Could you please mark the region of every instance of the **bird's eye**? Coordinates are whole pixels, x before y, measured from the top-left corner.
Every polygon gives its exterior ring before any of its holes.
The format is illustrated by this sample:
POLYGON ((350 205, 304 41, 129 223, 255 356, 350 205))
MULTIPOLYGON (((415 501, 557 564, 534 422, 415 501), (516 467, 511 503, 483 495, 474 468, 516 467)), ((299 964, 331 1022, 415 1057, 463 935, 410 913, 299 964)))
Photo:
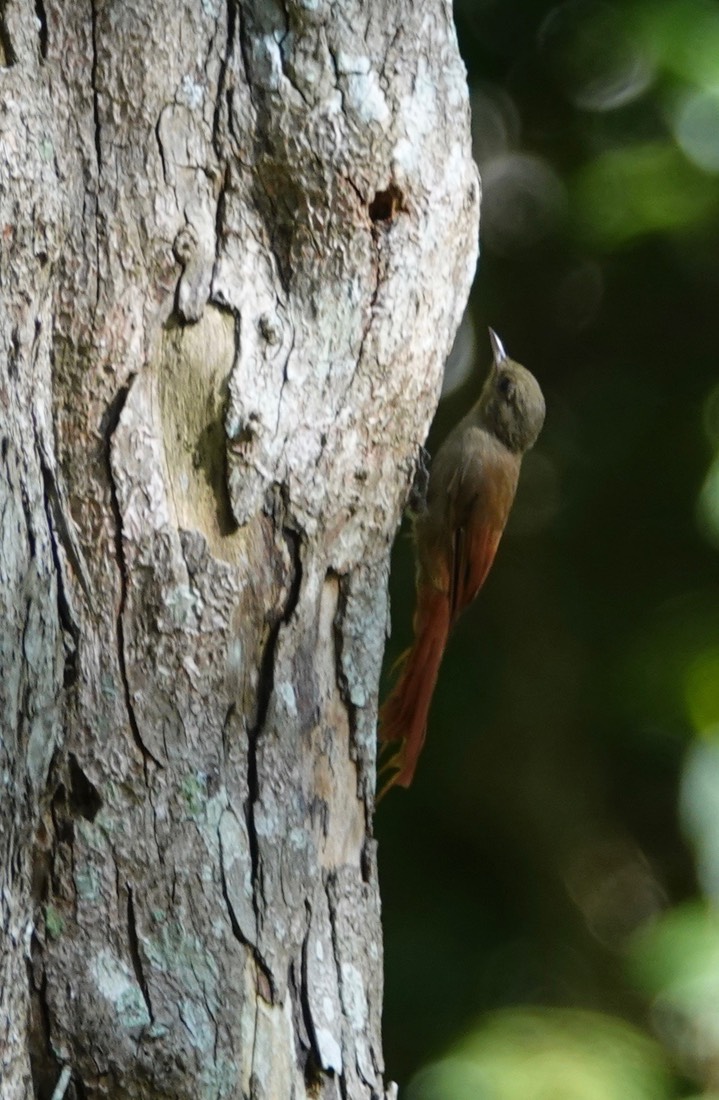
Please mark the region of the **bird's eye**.
POLYGON ((498 392, 507 400, 511 400, 514 394, 514 385, 512 380, 508 374, 502 374, 499 379, 497 385, 498 392))

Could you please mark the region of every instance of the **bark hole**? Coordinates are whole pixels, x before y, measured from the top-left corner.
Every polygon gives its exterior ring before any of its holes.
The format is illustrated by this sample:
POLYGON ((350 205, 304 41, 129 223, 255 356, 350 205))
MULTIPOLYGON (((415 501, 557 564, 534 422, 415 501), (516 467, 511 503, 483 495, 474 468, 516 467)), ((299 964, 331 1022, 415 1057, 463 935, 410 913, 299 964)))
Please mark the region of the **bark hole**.
POLYGON ((34 965, 37 961, 38 951, 35 943, 32 949, 32 961, 28 961, 28 972, 30 992, 30 1017, 28 1031, 28 1048, 33 1091, 36 1100, 51 1100, 61 1067, 52 1050, 50 1013, 47 1001, 47 981, 44 973, 38 982, 34 976, 34 965))
POLYGON ((395 184, 390 184, 388 188, 377 192, 368 207, 370 218, 374 223, 391 221, 399 211, 403 210, 403 194, 395 184))
POLYGON ((70 806, 74 816, 81 816, 89 821, 93 821, 102 806, 102 799, 97 790, 81 768, 75 756, 72 752, 69 756, 70 795, 70 806))
POLYGON ((12 44, 11 37, 7 25, 5 17, 5 1, 0 2, 0 67, 4 68, 8 68, 15 64, 17 60, 17 56, 12 44))
POLYGON ((52 798, 51 809, 56 838, 55 849, 64 844, 72 845, 74 841, 74 829, 71 816, 68 811, 68 800, 66 788, 63 783, 59 783, 52 798))
MULTIPOLYGON (((17 328, 14 328, 10 338, 10 346, 8 350, 7 361, 8 378, 11 380, 17 379, 21 347, 20 337, 17 328)), ((3 27, 2 12, 0 9, 0 36, 2 35, 3 27)))
POLYGON ((47 57, 48 34, 47 36, 47 21, 45 9, 42 0, 35 0, 35 10, 37 21, 41 57, 44 61, 47 57))
POLYGON ((320 1064, 318 1062, 314 1052, 309 1051, 306 1060, 304 1068, 304 1078, 307 1091, 309 1097, 319 1097, 321 1094, 325 1075, 320 1064))

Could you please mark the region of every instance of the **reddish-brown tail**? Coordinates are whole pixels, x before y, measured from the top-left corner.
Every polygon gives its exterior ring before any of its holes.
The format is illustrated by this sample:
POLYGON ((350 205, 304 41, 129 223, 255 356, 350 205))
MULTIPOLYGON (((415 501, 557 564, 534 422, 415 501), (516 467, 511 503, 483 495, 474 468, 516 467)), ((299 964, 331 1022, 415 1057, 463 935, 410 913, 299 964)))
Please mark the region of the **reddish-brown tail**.
POLYGON ((401 672, 393 690, 380 710, 379 723, 379 740, 384 743, 396 741, 401 742, 399 750, 384 767, 396 769, 384 785, 379 798, 394 785, 408 787, 411 783, 425 738, 430 705, 450 627, 450 611, 448 595, 429 587, 422 587, 417 594, 417 607, 414 623, 415 638, 412 646, 400 659, 401 672))

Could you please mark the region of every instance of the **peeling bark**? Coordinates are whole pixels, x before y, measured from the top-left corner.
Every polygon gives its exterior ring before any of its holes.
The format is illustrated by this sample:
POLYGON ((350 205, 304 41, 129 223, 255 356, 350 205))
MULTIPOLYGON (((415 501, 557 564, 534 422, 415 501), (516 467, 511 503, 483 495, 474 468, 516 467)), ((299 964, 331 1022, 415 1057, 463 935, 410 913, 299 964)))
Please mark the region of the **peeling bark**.
POLYGON ((0 807, 1 865, 0 1069, 3 1100, 50 1098, 58 1084, 68 1098, 378 1098, 385 1095, 381 1046, 382 946, 372 818, 377 684, 386 628, 388 551, 437 397, 442 367, 465 302, 475 261, 479 186, 470 157, 466 85, 447 2, 303 0, 7 1, 0 6, 0 470, 0 807))

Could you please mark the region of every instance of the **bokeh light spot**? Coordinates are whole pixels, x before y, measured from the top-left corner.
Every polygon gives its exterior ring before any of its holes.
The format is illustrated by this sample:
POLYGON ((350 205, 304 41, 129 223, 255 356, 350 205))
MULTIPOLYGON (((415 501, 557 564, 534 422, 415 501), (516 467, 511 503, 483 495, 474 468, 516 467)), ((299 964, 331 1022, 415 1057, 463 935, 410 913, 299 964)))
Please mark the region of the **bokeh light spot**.
POLYGON ((540 52, 569 100, 582 110, 609 111, 625 105, 644 93, 652 81, 654 70, 651 56, 645 49, 640 39, 633 34, 621 8, 595 0, 568 0, 551 11, 541 27, 538 38, 540 52))
POLYGON ((719 383, 712 390, 709 394, 704 404, 703 413, 703 423, 706 434, 709 441, 712 446, 719 449, 719 383))
POLYGON ((700 652, 689 664, 685 677, 685 695, 688 712, 695 730, 701 734, 711 730, 719 730, 719 647, 700 652))
POLYGON ((719 89, 710 91, 699 91, 687 97, 676 115, 674 127, 677 140, 687 157, 704 170, 710 172, 719 172, 719 89))
POLYGON ((627 838, 603 836, 590 838, 577 844, 570 855, 564 876, 568 893, 582 913, 591 934, 610 949, 621 950, 629 936, 666 906, 665 894, 648 860, 640 849, 627 838))
POLYGON ((512 153, 492 159, 485 167, 483 173, 482 237, 485 245, 500 254, 508 254, 536 243, 552 231, 563 216, 566 208, 566 192, 561 179, 544 159, 528 154, 512 153))
POLYGON ((473 154, 481 170, 489 160, 502 154, 515 147, 519 140, 521 126, 517 106, 507 91, 489 83, 484 83, 471 92, 471 110, 473 154))
POLYGON ((686 1071, 700 1075, 719 1058, 719 924, 716 913, 708 904, 692 903, 674 909, 637 935, 629 959, 629 965, 637 983, 656 997, 651 1012, 655 1027, 665 1045, 682 1059, 686 1071))
POLYGON ((717 456, 711 464, 701 488, 697 504, 697 519, 699 528, 704 537, 714 546, 719 549, 719 456, 717 456))
POLYGON ((467 380, 471 373, 477 357, 477 344, 475 328, 471 312, 466 309, 461 322, 445 367, 442 389, 442 396, 446 397, 457 389, 467 380))
POLYGON ((715 901, 719 900, 719 725, 708 732, 712 740, 698 741, 689 748, 684 763, 680 788, 679 809, 682 827, 695 848, 697 861, 697 873, 704 892, 715 901))

